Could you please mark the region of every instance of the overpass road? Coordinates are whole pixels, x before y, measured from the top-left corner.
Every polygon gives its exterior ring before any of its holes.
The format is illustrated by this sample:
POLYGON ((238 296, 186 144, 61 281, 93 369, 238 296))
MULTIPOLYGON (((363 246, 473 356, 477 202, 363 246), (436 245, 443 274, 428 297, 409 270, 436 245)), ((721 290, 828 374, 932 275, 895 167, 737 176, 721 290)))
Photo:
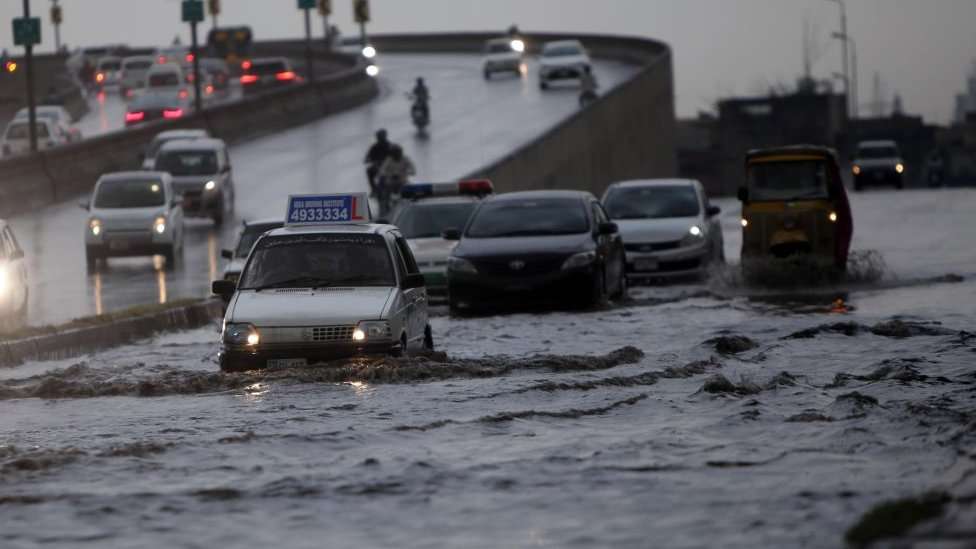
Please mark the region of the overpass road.
MULTIPOLYGON (((138 305, 208 295, 210 281, 219 275, 222 265, 219 258, 221 248, 231 246, 241 220, 281 216, 287 193, 319 191, 361 190, 366 187, 362 158, 376 128, 388 128, 392 139, 402 144, 418 166, 418 180, 451 180, 500 157, 558 123, 577 109, 577 90, 573 88, 539 91, 531 62, 528 77, 483 81, 477 56, 448 54, 440 55, 390 55, 382 57, 381 97, 367 106, 231 148, 237 192, 237 218, 218 230, 207 220, 188 221, 184 258, 173 271, 165 271, 161 258, 114 259, 94 274, 86 274, 82 233, 88 216, 73 200, 10 220, 27 253, 31 284, 29 323, 38 326, 138 305), (417 136, 409 121, 409 102, 405 95, 418 75, 427 78, 432 94, 433 123, 428 136, 417 136)), ((620 63, 599 62, 595 69, 605 92, 626 80, 637 68, 620 63)), ((94 110, 86 124, 110 124, 121 117, 121 101, 110 95, 94 110)))

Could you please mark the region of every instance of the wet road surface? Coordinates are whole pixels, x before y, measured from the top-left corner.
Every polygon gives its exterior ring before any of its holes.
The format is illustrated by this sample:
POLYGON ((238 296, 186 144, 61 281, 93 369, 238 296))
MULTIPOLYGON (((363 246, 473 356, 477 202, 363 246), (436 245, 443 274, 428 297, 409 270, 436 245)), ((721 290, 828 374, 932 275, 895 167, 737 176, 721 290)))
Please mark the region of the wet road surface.
MULTIPOLYGON (((362 159, 376 129, 385 126, 416 163, 420 180, 451 180, 492 161, 547 130, 577 109, 577 90, 569 88, 540 93, 531 67, 529 76, 521 79, 498 76, 489 83, 482 79, 478 57, 462 55, 411 56, 388 55, 378 61, 382 68, 382 97, 367 106, 276 135, 233 147, 231 153, 237 190, 237 217, 218 230, 207 221, 188 221, 184 256, 174 272, 166 272, 160 258, 110 259, 109 266, 90 276, 86 273, 83 242, 86 213, 73 201, 10 220, 27 254, 31 284, 29 322, 37 326, 137 305, 208 295, 210 282, 221 273, 220 249, 232 246, 241 219, 277 218, 283 215, 284 199, 289 193, 364 190, 366 185, 362 159), (427 78, 432 94, 433 123, 427 136, 416 135, 409 119, 409 102, 405 95, 418 75, 427 78)), ((596 71, 605 91, 625 80, 635 69, 630 66, 609 62, 598 62, 596 71)), ((112 109, 120 108, 117 98, 108 97, 104 111, 93 112, 94 119, 116 120, 112 109)))

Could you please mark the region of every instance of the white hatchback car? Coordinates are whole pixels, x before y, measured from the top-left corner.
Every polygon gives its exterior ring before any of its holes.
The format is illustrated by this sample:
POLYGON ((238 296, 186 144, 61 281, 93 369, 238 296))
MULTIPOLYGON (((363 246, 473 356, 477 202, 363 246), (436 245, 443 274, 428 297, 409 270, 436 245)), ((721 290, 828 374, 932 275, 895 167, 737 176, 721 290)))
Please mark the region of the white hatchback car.
POLYGON ((170 141, 183 140, 205 139, 210 137, 207 130, 199 129, 190 129, 186 130, 169 130, 157 134, 141 155, 142 169, 152 171, 155 165, 155 159, 162 147, 170 141))
POLYGON ((648 279, 705 276, 709 264, 725 262, 723 234, 718 217, 722 210, 710 204, 703 187, 698 181, 665 179, 621 182, 611 185, 603 196, 603 204, 612 220, 619 228, 625 247, 628 277, 648 279))
POLYGON ((183 250, 184 229, 183 224, 182 198, 175 193, 171 176, 166 172, 120 172, 103 175, 97 182, 90 202, 81 205, 90 214, 84 232, 87 265, 90 271, 96 269, 98 259, 105 260, 110 257, 162 255, 166 258, 166 268, 174 268, 176 259, 183 250))
POLYGON ((490 79, 495 72, 512 72, 520 76, 523 68, 523 61, 524 43, 510 38, 492 39, 485 43, 482 64, 483 73, 486 80, 490 79))
POLYGON ((5 220, 0 220, 0 320, 5 322, 11 321, 21 324, 26 320, 28 309, 28 278, 24 253, 17 240, 9 224, 5 220))
POLYGON ((122 59, 120 82, 120 93, 125 98, 131 97, 131 92, 145 87, 148 73, 154 64, 154 58, 151 56, 131 56, 122 59))
POLYGON ((553 81, 564 80, 579 80, 587 69, 592 67, 592 61, 587 51, 581 42, 577 40, 565 40, 545 43, 543 47, 540 59, 539 76, 540 89, 546 90, 553 81))
MULTIPOLYGON (((30 124, 28 120, 23 118, 15 118, 7 126, 0 149, 5 157, 30 153, 30 124)), ((43 151, 71 142, 71 135, 62 125, 51 118, 37 117, 35 124, 38 150, 43 151)))

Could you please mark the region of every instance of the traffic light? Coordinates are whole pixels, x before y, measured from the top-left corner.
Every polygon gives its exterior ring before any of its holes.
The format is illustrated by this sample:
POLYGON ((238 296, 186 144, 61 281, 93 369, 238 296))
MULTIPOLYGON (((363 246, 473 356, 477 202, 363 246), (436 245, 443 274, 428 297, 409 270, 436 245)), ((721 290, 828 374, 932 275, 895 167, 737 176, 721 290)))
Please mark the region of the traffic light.
POLYGON ((0 59, 0 68, 2 68, 2 74, 12 74, 16 72, 18 68, 18 65, 16 61, 4 57, 0 59))
POLYGON ((370 22, 370 9, 369 0, 354 0, 354 14, 356 23, 362 24, 370 22))
POLYGON ((328 16, 332 14, 332 0, 318 0, 318 10, 321 16, 328 16))
POLYGON ((208 0, 208 10, 210 15, 213 16, 220 15, 221 11, 221 5, 220 0, 208 0))

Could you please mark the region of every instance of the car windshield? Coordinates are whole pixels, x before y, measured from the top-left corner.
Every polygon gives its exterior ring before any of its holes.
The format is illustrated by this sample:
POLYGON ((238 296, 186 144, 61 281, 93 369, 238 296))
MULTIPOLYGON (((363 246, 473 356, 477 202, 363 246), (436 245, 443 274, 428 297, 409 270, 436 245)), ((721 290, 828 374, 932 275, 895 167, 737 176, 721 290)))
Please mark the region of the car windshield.
POLYGON ((150 75, 148 79, 148 85, 151 87, 165 87, 178 86, 181 84, 180 79, 178 74, 174 72, 161 72, 150 75))
MULTIPOLYGON (((29 139, 29 122, 21 122, 12 124, 8 129, 7 134, 7 139, 29 139)), ((48 126, 45 124, 39 122, 35 124, 38 138, 46 138, 50 136, 48 126)))
POLYGON ((148 180, 136 180, 132 181, 120 180, 102 182, 98 187, 94 201, 94 207, 100 209, 141 208, 159 207, 165 205, 165 195, 162 184, 158 181, 148 180))
POLYGON ((265 233, 271 230, 282 227, 282 223, 270 224, 247 225, 242 233, 235 252, 235 257, 240 258, 245 258, 250 252, 258 238, 265 233))
MULTIPOLYGON (((63 117, 59 108, 48 108, 38 107, 35 111, 36 117, 40 119, 59 120, 63 117)), ((26 119, 29 117, 29 113, 27 109, 22 109, 16 113, 15 118, 18 119, 26 119)))
POLYGON ((108 71, 117 71, 120 67, 120 61, 106 61, 99 64, 99 70, 108 71))
POLYGON ((506 200, 485 203, 477 212, 467 231, 466 236, 474 238, 495 238, 525 236, 563 235, 584 233, 589 230, 589 222, 582 201, 574 198, 548 198, 544 199, 506 200))
POLYGON ((665 219, 673 217, 693 217, 701 213, 701 207, 698 202, 698 194, 693 187, 686 185, 674 185, 665 187, 634 187, 618 189, 611 192, 606 201, 607 212, 612 219, 665 219))
POLYGON ((898 149, 894 147, 865 147, 859 149, 857 156, 860 159, 879 159, 896 158, 900 155, 898 149))
POLYGON ((446 204, 426 204, 420 203, 408 206, 395 217, 393 224, 400 228, 405 238, 411 239, 440 237, 445 230, 451 228, 461 230, 466 226, 468 220, 476 205, 473 201, 464 203, 446 204))
POLYGON ((143 60, 136 61, 129 61, 125 63, 124 68, 127 70, 142 70, 149 69, 153 65, 153 61, 143 60))
POLYGON ((561 45, 563 46, 546 47, 543 53, 543 57, 553 57, 576 56, 582 53, 579 47, 575 45, 561 45))
POLYGON ((253 250, 240 283, 240 289, 301 288, 337 286, 368 286, 391 287, 395 285, 395 275, 389 251, 383 238, 376 235, 349 235, 306 234, 262 238, 253 250))
POLYGON ((750 200, 759 201, 771 201, 828 198, 827 179, 827 162, 818 160, 810 161, 762 162, 752 164, 749 169, 749 178, 750 200))
POLYGON ((212 175, 218 172, 217 154, 212 151, 165 151, 156 158, 156 170, 167 172, 174 176, 212 175))
POLYGON ((487 53, 495 54, 502 53, 510 53, 514 51, 511 46, 510 42, 489 43, 486 49, 487 53))
POLYGON ((287 65, 282 61, 271 61, 269 62, 257 62, 253 63, 251 68, 247 73, 258 75, 271 75, 283 72, 288 71, 287 65))

